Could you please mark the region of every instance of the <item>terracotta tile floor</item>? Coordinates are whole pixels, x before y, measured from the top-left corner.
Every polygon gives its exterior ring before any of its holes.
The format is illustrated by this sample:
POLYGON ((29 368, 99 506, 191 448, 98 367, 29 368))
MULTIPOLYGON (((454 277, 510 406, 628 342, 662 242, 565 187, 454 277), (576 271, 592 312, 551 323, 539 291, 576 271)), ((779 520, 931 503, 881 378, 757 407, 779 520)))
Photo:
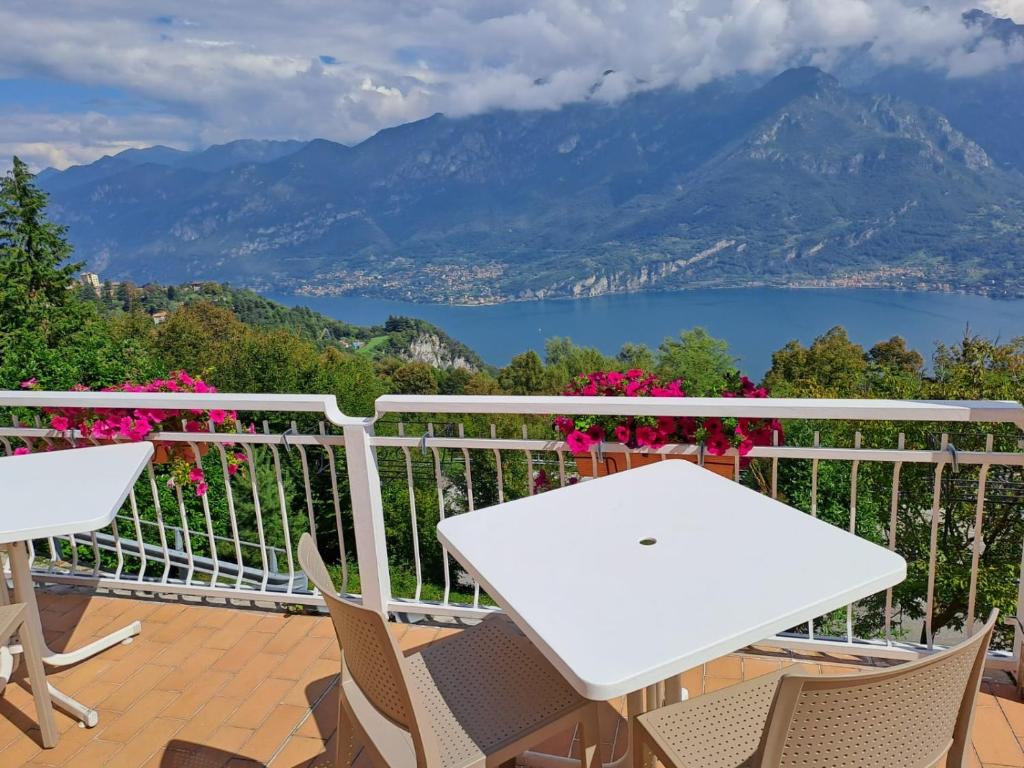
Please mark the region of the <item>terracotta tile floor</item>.
MULTIPOLYGON (((332 765, 337 707, 338 650, 328 618, 232 607, 90 595, 66 590, 39 592, 44 626, 52 648, 74 647, 133 620, 143 621, 143 634, 134 641, 52 676, 59 687, 100 711, 100 724, 94 729, 79 728, 70 718, 58 713, 61 742, 54 750, 41 750, 30 695, 14 682, 0 696, 0 766, 41 766, 185 768, 243 767, 304 768, 332 765)), ((973 766, 1024 766, 1024 706, 1007 676, 987 678, 976 716, 973 766)), ((823 675, 853 670, 853 659, 794 657, 762 649, 719 659, 684 675, 683 683, 693 696, 797 662, 823 675)), ((617 700, 602 708, 602 734, 606 760, 624 749, 623 702, 617 700)), ((412 651, 459 630, 451 626, 393 625, 403 650, 412 651)), ((569 755, 573 748, 571 733, 544 745, 545 750, 569 755)), ((356 765, 367 768, 369 761, 362 755, 356 765)))

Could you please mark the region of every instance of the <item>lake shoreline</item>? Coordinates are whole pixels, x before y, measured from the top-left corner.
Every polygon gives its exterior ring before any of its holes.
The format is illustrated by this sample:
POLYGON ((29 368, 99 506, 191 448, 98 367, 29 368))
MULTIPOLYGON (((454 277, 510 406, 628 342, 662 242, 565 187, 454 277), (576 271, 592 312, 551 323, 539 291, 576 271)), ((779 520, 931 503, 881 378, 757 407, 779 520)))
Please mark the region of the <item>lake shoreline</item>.
POLYGON ((937 342, 956 343, 966 331, 1005 340, 1024 334, 1024 299, 1001 299, 960 292, 924 292, 905 289, 764 287, 760 288, 699 288, 671 292, 643 291, 574 299, 558 298, 471 305, 438 304, 349 296, 310 296, 263 292, 267 297, 291 306, 303 305, 337 319, 359 325, 380 325, 391 315, 404 315, 432 322, 479 353, 489 364, 505 365, 512 356, 532 348, 542 353, 545 339, 560 336, 614 355, 626 341, 656 346, 667 336, 677 336, 680 330, 700 325, 727 341, 747 374, 760 377, 770 366, 770 354, 794 339, 806 345, 835 325, 845 326, 853 340, 867 347, 898 334, 930 360, 937 342))
MULTIPOLYGON (((458 307, 465 308, 498 306, 508 304, 553 301, 580 301, 608 297, 641 294, 685 294, 697 291, 768 289, 784 291, 886 291, 897 293, 979 296, 996 301, 1021 301, 1024 296, 1012 296, 959 289, 915 288, 876 286, 860 286, 778 285, 762 283, 752 283, 735 286, 698 286, 668 290, 662 289, 647 289, 631 291, 618 291, 582 296, 514 297, 475 302, 420 301, 410 298, 399 298, 358 293, 332 293, 316 294, 282 291, 272 294, 281 297, 287 296, 296 299, 308 298, 313 299, 350 298, 406 302, 413 305, 458 307)), ((267 292, 255 290, 262 295, 271 296, 267 292)))

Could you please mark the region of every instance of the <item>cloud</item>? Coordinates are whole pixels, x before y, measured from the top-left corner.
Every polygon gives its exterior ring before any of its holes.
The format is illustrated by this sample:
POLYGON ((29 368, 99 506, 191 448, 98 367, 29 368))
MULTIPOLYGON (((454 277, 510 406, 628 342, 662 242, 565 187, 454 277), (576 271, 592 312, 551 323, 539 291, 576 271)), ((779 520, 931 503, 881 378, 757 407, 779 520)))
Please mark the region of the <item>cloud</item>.
MULTIPOLYGON (((441 112, 459 116, 495 108, 546 109, 589 96, 615 101, 636 88, 676 84, 687 88, 739 72, 772 73, 799 59, 828 67, 844 52, 865 45, 879 64, 913 62, 958 76, 972 76, 1021 60, 1020 48, 989 40, 978 43, 982 31, 964 26, 959 16, 971 3, 933 0, 927 9, 913 0, 472 0, 315 0, 253 4, 238 0, 216 3, 180 0, 168 8, 122 0, 49 0, 6 0, 0 7, 0 27, 6 31, 0 53, 0 78, 44 78, 94 88, 115 88, 148 105, 136 114, 70 113, 54 104, 58 119, 34 106, 20 112, 2 99, 0 122, 0 151, 20 147, 34 165, 78 163, 123 147, 159 143, 189 147, 240 138, 328 138, 352 144, 381 128, 441 112)), ((1024 17, 1024 0, 991 0, 993 9, 1024 17)))

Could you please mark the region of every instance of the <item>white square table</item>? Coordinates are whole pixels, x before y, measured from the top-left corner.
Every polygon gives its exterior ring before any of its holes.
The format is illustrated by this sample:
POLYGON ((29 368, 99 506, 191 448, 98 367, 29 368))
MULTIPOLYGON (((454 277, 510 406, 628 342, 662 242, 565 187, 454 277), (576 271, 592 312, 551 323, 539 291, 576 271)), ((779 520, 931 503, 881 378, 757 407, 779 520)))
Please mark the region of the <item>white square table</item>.
MULTIPOLYGON (((45 663, 52 666, 65 666, 79 662, 140 633, 141 627, 138 621, 72 652, 54 653, 45 645, 31 574, 27 541, 94 531, 111 523, 135 482, 153 455, 152 443, 142 442, 38 453, 0 458, 0 548, 6 548, 10 561, 15 601, 27 604, 26 627, 37 636, 45 663)), ((98 713, 48 685, 54 705, 91 727, 98 723, 98 713)))
POLYGON ((598 702, 629 694, 634 715, 636 693, 698 666, 899 583, 906 577, 906 561, 894 553, 686 461, 666 461, 445 519, 437 526, 438 539, 508 614, 582 696, 598 702))

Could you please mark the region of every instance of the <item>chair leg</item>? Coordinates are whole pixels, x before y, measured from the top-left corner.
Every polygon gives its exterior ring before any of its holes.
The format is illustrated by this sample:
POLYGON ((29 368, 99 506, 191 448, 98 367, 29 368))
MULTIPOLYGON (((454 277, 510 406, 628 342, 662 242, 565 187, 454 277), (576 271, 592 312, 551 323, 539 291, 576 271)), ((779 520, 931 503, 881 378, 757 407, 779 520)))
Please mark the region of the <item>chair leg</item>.
POLYGON ((354 725, 348 714, 345 702, 343 700, 339 702, 339 714, 337 734, 337 745, 336 768, 352 768, 355 756, 354 734, 355 730, 354 725))
POLYGON ((51 699, 42 661, 41 649, 38 640, 29 629, 27 624, 23 623, 19 631, 19 636, 24 652, 28 675, 31 686, 44 747, 51 748, 57 745, 59 737, 54 718, 51 699))
POLYGON ((579 739, 580 745, 581 768, 602 768, 602 760, 600 747, 601 739, 597 704, 591 704, 586 709, 584 716, 579 723, 580 731, 579 739))
POLYGON ((644 738, 644 733, 638 722, 634 722, 631 735, 632 763, 632 768, 645 768, 646 752, 646 742, 644 738))

